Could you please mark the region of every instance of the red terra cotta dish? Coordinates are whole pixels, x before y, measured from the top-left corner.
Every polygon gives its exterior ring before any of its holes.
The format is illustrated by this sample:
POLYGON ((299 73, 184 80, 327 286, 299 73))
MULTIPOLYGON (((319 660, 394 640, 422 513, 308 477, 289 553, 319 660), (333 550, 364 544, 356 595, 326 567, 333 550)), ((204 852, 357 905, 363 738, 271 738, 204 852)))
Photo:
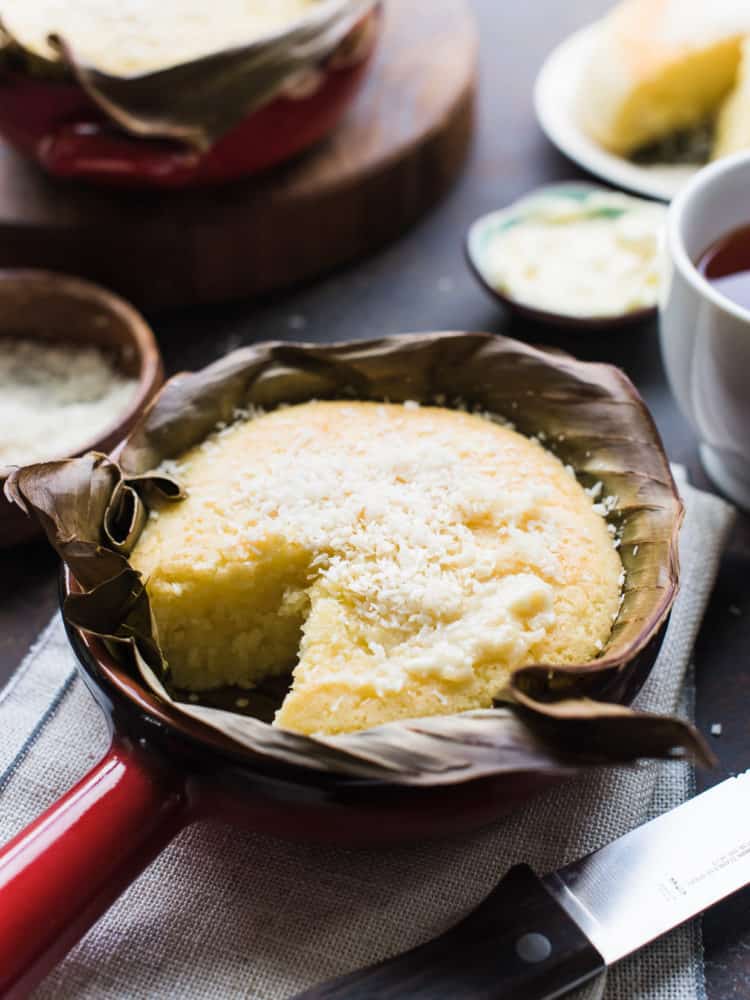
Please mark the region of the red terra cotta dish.
POLYGON ((380 8, 375 6, 321 65, 308 75, 305 86, 290 87, 254 111, 202 153, 173 139, 143 139, 122 129, 74 78, 45 79, 7 67, 0 70, 0 135, 21 154, 33 160, 52 176, 128 188, 183 188, 217 184, 243 178, 279 164, 306 150, 333 130, 358 91, 371 62, 380 21, 380 8))

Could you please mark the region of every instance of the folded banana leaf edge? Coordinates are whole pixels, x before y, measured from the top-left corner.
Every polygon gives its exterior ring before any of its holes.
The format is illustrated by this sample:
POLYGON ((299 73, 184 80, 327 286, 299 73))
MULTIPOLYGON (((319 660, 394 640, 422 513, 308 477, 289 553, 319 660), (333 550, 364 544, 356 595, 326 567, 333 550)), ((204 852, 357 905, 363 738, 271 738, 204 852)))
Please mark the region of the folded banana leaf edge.
POLYGON ((50 541, 70 569, 81 590, 67 595, 62 612, 68 624, 101 638, 130 672, 172 710, 222 734, 239 753, 305 769, 396 784, 431 786, 492 776, 537 773, 569 774, 596 765, 681 756, 709 765, 712 756, 701 736, 682 719, 635 711, 627 707, 652 668, 678 586, 678 536, 683 510, 657 430, 637 391, 621 371, 491 334, 444 332, 324 345, 270 342, 239 349, 199 372, 180 374, 169 380, 113 457, 97 454, 16 469, 5 484, 7 497, 38 518, 50 541), (590 662, 567 666, 537 664, 517 670, 492 709, 392 723, 352 734, 308 737, 281 730, 235 706, 237 691, 213 692, 197 704, 173 689, 159 647, 144 584, 127 560, 152 506, 181 500, 180 484, 159 468, 244 411, 325 398, 434 402, 492 412, 551 448, 598 500, 617 537, 624 570, 621 610, 601 655, 590 662))

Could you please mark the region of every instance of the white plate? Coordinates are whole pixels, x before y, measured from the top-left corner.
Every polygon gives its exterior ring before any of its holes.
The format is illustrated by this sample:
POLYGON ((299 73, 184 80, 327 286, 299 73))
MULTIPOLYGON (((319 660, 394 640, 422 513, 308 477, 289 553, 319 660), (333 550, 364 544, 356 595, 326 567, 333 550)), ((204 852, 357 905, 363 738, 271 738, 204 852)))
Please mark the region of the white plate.
POLYGON ((537 118, 545 134, 558 149, 581 167, 615 185, 646 196, 669 202, 699 168, 691 165, 671 165, 667 164, 639 165, 605 151, 584 133, 577 120, 577 106, 581 77, 588 58, 597 25, 591 25, 570 36, 548 56, 536 80, 534 95, 534 102, 537 118))

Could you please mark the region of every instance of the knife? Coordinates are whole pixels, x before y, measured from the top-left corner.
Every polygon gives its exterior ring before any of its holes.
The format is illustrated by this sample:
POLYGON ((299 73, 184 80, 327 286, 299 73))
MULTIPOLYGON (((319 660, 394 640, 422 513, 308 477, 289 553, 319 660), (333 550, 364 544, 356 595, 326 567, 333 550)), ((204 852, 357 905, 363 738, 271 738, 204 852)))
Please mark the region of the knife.
POLYGON ((723 782, 578 861, 540 879, 525 864, 512 868, 480 905, 456 926, 428 943, 386 961, 298 994, 296 1000, 496 1000, 550 1000, 563 996, 633 952, 750 883, 750 770, 723 782))

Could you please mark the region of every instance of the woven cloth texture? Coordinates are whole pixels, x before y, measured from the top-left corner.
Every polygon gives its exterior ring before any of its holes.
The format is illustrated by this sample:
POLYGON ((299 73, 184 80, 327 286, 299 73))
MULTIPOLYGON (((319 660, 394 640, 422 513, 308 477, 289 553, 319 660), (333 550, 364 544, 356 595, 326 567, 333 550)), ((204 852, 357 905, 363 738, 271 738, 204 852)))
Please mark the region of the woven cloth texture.
MULTIPOLYGON (((656 814, 676 806, 692 793, 692 772, 684 763, 648 763, 628 768, 606 768, 537 799, 503 821, 469 837, 376 852, 353 851, 289 843, 211 823, 197 824, 182 832, 34 992, 36 1000, 123 1000, 234 998, 276 1000, 415 945, 442 932, 477 905, 508 867, 525 860, 541 875, 603 845, 656 814)), ((60 620, 54 619, 0 697, 0 843, 13 836, 75 782, 104 754, 108 738, 103 718, 76 673, 60 620)), ((641 709, 657 712, 689 711, 690 693, 686 682, 692 649, 733 515, 724 501, 682 485, 687 513, 681 536, 682 587, 658 661, 637 702, 641 709)), ((612 969, 607 978, 576 994, 580 1000, 699 1000, 704 996, 699 926, 692 924, 680 929, 612 969)))

